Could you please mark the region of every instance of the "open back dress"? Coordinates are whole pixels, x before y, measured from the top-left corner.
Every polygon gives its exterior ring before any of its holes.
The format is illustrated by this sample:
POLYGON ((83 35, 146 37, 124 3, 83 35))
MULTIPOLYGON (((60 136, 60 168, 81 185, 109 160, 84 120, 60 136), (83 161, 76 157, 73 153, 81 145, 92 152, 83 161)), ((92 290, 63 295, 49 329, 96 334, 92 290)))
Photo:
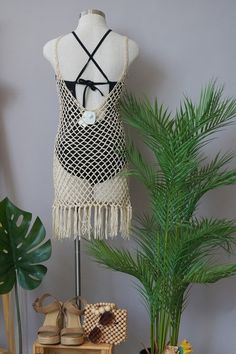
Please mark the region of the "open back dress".
POLYGON ((95 53, 112 30, 108 30, 101 39, 95 49, 90 53, 75 32, 71 33, 88 56, 88 60, 74 81, 67 81, 62 78, 58 54, 58 47, 61 37, 56 40, 55 47, 56 77, 60 107, 59 124, 55 142, 53 172, 55 196, 53 207, 53 236, 60 239, 69 237, 76 238, 84 237, 89 238, 103 238, 114 237, 120 233, 126 239, 129 235, 132 211, 127 180, 125 173, 127 169, 125 150, 126 143, 123 125, 119 112, 119 101, 124 90, 128 64, 128 39, 124 36, 124 66, 122 75, 117 82, 110 81, 100 66, 94 58, 95 53), (104 98, 103 102, 96 110, 86 110, 86 95, 89 90, 99 92, 104 98), (88 64, 95 65, 104 77, 104 81, 96 82, 87 79, 85 75, 88 64), (76 85, 82 85, 84 89, 82 104, 76 97, 76 85), (105 96, 102 91, 105 84, 109 86, 109 93, 105 96))

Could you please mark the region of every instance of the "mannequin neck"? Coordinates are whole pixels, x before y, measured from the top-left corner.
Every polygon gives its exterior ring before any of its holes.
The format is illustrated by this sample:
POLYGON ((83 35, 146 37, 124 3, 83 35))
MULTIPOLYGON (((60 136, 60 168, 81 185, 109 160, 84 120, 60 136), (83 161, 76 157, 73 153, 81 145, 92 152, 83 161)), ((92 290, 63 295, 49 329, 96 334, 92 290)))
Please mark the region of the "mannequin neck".
POLYGON ((82 27, 91 27, 96 26, 107 28, 107 26, 105 18, 102 16, 97 14, 93 14, 89 13, 91 14, 86 14, 81 17, 80 17, 77 29, 81 28, 82 27))

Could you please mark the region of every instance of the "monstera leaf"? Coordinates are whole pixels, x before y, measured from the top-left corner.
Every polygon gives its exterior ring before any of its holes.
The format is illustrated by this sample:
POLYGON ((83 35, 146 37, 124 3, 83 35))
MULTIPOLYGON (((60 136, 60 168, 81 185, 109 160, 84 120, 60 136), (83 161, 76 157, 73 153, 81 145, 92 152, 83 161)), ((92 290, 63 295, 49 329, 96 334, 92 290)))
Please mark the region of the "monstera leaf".
POLYGON ((37 217, 30 230, 32 214, 28 212, 18 209, 7 197, 0 202, 0 294, 9 293, 17 281, 22 288, 27 289, 34 289, 40 284, 47 271, 46 267, 40 263, 49 259, 51 255, 51 241, 49 240, 43 243, 46 234, 45 229, 40 219, 37 217))

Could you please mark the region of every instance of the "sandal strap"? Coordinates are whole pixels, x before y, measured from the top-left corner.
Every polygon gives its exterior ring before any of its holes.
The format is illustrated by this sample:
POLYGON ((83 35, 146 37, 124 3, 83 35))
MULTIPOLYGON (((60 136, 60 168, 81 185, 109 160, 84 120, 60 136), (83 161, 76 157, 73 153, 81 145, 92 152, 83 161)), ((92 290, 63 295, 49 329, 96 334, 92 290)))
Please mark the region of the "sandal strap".
POLYGON ((80 296, 77 296, 65 302, 63 306, 63 309, 69 312, 80 316, 84 314, 84 310, 80 309, 76 302, 78 300, 80 300, 83 305, 86 306, 87 304, 87 302, 79 297, 80 296))
POLYGON ((46 314, 57 310, 61 310, 61 305, 57 298, 48 293, 46 293, 41 296, 42 297, 36 298, 36 299, 32 305, 35 311, 39 313, 43 313, 46 314), (49 297, 52 297, 55 301, 47 305, 43 306, 42 305, 44 300, 49 297))
POLYGON ((82 327, 77 327, 79 328, 63 328, 61 331, 61 336, 67 335, 70 334, 78 334, 83 335, 84 333, 84 331, 82 327))
POLYGON ((77 304, 78 300, 79 300, 79 301, 85 308, 87 305, 87 301, 83 298, 80 296, 76 296, 66 301, 66 303, 70 302, 71 303, 77 304))
POLYGON ((84 312, 84 311, 79 309, 78 306, 79 305, 73 304, 68 302, 69 303, 65 303, 63 306, 64 313, 66 310, 67 312, 75 314, 79 316, 83 314, 84 312))
POLYGON ((43 326, 39 328, 38 333, 39 334, 45 332, 52 333, 58 335, 60 334, 60 329, 56 326, 43 326))

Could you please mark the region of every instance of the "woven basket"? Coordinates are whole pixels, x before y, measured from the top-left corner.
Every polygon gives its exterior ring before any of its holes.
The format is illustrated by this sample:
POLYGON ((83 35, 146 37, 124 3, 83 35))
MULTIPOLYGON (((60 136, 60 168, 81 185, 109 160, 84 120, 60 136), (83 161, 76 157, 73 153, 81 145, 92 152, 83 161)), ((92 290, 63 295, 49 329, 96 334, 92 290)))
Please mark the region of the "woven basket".
MULTIPOLYGON (((102 327, 102 334, 97 343, 104 343, 117 345, 118 344, 125 341, 127 338, 127 310, 117 308, 117 306, 111 310, 115 317, 114 321, 112 324, 102 327)), ((84 314, 84 319, 83 326, 86 336, 88 337, 90 332, 97 326, 100 318, 100 316, 93 313, 92 310, 95 307, 104 306, 102 307, 114 305, 110 303, 97 303, 95 304, 87 304, 84 314)))

